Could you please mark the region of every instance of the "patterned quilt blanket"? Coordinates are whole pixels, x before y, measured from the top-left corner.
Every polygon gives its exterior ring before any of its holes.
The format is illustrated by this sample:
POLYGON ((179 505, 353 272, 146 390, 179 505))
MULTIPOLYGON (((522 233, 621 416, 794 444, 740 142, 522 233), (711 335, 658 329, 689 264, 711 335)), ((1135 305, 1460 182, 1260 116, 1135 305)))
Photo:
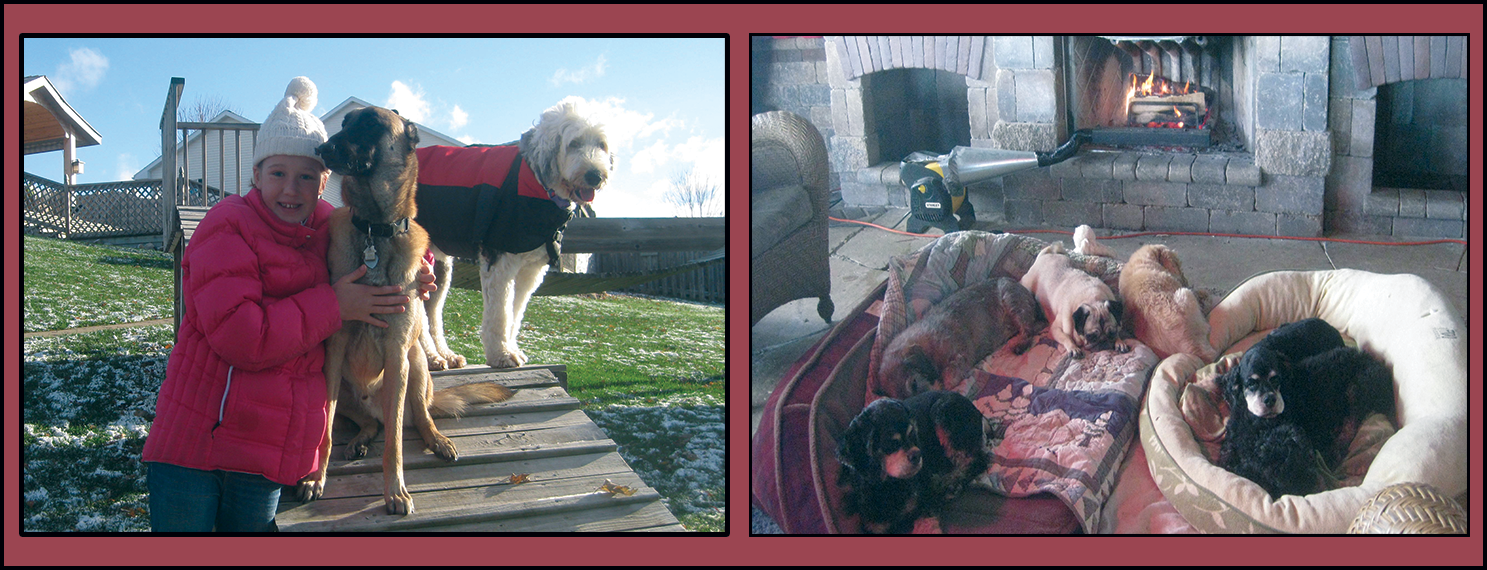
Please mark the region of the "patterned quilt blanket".
MULTIPOLYGON (((1007 346, 984 359, 977 369, 955 386, 946 386, 969 397, 986 416, 1003 426, 1003 438, 987 442, 993 457, 991 467, 977 482, 1012 498, 1048 492, 1060 497, 1079 517, 1086 532, 1095 532, 1102 506, 1114 487, 1121 460, 1137 431, 1136 420, 1148 378, 1158 359, 1152 351, 1132 338, 1133 351, 1123 354, 1111 351, 1091 352, 1082 360, 1072 359, 1044 332, 1024 355, 1013 355, 1007 346)), ((919 251, 890 261, 889 278, 877 339, 871 356, 868 401, 884 395, 903 399, 902 387, 883 385, 876 377, 882 352, 895 336, 942 298, 967 285, 998 276, 1020 279, 1046 242, 1025 236, 970 231, 947 234, 919 251)), ((1116 290, 1121 264, 1111 258, 1074 255, 1074 260, 1116 290)))

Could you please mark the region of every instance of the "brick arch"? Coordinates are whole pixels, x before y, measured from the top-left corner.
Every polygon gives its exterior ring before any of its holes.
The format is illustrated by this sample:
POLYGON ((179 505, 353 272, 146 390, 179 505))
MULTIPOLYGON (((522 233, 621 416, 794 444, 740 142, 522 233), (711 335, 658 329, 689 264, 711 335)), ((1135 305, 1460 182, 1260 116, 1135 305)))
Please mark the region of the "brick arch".
POLYGON ((1418 79, 1447 78, 1467 78, 1466 36, 1352 36, 1349 40, 1350 52, 1355 73, 1355 85, 1358 90, 1363 90, 1385 84, 1418 79))
POLYGON ((849 81, 877 71, 904 68, 920 68, 935 69, 957 73, 976 80, 982 80, 982 62, 991 55, 986 36, 837 36, 831 38, 838 48, 844 73, 849 81))

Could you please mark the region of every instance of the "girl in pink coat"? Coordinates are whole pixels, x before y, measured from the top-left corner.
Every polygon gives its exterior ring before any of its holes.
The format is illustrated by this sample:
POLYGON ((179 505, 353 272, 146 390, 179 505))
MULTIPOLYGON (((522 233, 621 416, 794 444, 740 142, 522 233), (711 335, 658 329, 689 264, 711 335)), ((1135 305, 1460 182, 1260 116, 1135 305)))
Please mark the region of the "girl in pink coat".
MULTIPOLYGON (((317 448, 327 426, 323 342, 347 320, 359 320, 386 327, 374 314, 401 312, 408 299, 397 286, 376 287, 352 283, 366 272, 364 267, 330 284, 326 262, 328 240, 325 225, 333 207, 320 199, 330 173, 313 149, 327 140, 324 126, 311 112, 316 102, 315 85, 299 76, 261 127, 255 152, 251 192, 242 196, 228 196, 206 214, 185 251, 181 270, 183 315, 142 456, 147 465, 152 530, 178 532, 272 532, 281 485, 293 485, 317 468, 317 448)), ((423 289, 432 289, 433 274, 425 269, 423 289)))

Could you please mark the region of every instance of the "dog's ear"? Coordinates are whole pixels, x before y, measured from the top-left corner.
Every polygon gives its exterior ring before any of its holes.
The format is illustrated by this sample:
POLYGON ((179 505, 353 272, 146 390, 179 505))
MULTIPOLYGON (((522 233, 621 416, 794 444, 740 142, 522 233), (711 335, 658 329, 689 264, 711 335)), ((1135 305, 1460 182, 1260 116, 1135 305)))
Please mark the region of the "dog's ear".
POLYGON ((1242 390, 1242 383, 1240 379, 1238 362, 1217 378, 1216 381, 1220 389, 1221 395, 1231 408, 1231 415, 1234 408, 1241 399, 1242 390))
POLYGON ((546 132, 552 129, 542 129, 540 124, 523 133, 518 143, 519 147, 526 156, 527 162, 536 175, 539 182, 546 185, 551 183, 556 179, 551 167, 556 161, 559 142, 550 139, 557 139, 546 132))
POLYGON ((418 127, 413 121, 404 119, 405 135, 411 148, 417 148, 417 145, 420 140, 420 135, 418 127))
POLYGON ((1124 312, 1124 303, 1119 299, 1112 299, 1108 301, 1108 309, 1111 317, 1117 319, 1117 320, 1122 319, 1124 312))
POLYGON ((876 462, 871 460, 870 452, 874 430, 868 413, 860 413, 850 423, 847 429, 838 440, 837 456, 842 466, 844 474, 855 473, 861 473, 866 476, 876 462))
POLYGON ((941 382, 941 372, 925 352, 921 346, 915 345, 909 348, 904 357, 904 367, 906 379, 905 396, 916 394, 931 389, 941 382))
POLYGON ((1082 336, 1086 321, 1090 315, 1090 311, 1087 305, 1079 305, 1072 314, 1072 318, 1074 326, 1074 330, 1082 336))

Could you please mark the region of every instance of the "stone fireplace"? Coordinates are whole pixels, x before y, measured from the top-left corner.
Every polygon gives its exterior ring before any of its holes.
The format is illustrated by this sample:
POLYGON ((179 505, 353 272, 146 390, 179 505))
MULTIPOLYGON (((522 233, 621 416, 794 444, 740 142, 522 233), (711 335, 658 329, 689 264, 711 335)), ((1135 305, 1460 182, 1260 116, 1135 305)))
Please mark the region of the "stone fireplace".
MULTIPOLYGON (((1125 87, 1138 74, 1198 84, 1211 100, 1206 147, 1122 143, 1087 145, 1076 158, 1056 165, 1019 172, 970 188, 969 198, 980 212, 1002 212, 1007 226, 1088 224, 1111 229, 1312 236, 1335 232, 1465 237, 1464 197, 1423 190, 1374 189, 1372 150, 1378 88, 1355 81, 1356 52, 1350 44, 1367 45, 1378 37, 1281 36, 828 36, 821 38, 754 38, 753 104, 755 112, 778 108, 793 110, 814 121, 828 139, 833 179, 846 206, 906 206, 906 192, 898 182, 898 161, 911 150, 946 152, 955 145, 1036 151, 1052 150, 1078 128, 1126 128, 1125 87), (1424 207, 1437 197, 1439 217, 1428 217, 1424 207), (801 56, 819 52, 821 62, 801 56)), ((1455 135, 1434 111, 1436 124, 1406 127, 1438 141, 1455 135)), ((1464 37, 1456 53, 1441 49, 1435 63, 1455 62, 1464 74, 1464 37)), ((1396 66, 1403 42, 1393 43, 1396 66)), ((1442 48, 1455 44, 1439 37, 1442 48)))

